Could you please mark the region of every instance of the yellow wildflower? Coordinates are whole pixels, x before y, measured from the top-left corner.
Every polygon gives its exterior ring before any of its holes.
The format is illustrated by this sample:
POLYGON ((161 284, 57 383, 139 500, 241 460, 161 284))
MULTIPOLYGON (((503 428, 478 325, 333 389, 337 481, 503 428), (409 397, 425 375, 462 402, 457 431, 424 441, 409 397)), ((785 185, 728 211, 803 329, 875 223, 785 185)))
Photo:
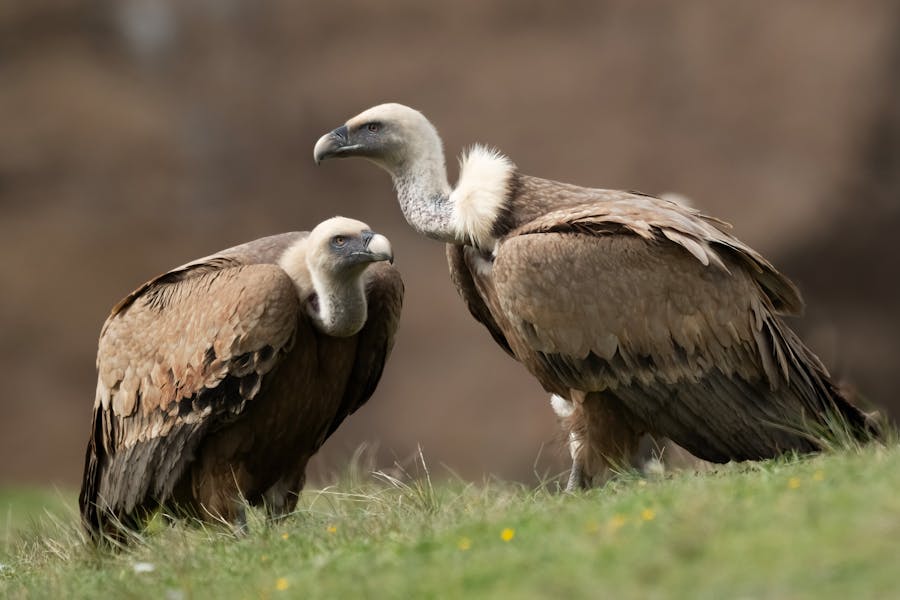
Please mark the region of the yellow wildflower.
POLYGON ((459 539, 457 546, 458 546, 459 550, 464 551, 468 551, 471 547, 471 540, 467 537, 463 537, 459 539))
POLYGON ((326 530, 329 534, 333 534, 337 532, 337 528, 334 524, 329 524, 326 528, 326 530))
POLYGON ((286 533, 282 533, 281 537, 283 540, 287 540, 289 538, 289 534, 285 532, 286 533))
POLYGON ((788 487, 791 489, 797 489, 799 488, 801 484, 800 479, 796 477, 793 477, 789 479, 788 483, 788 487))
POLYGON ((289 585, 287 579, 283 577, 276 579, 275 589, 279 591, 283 591, 287 589, 289 585))
POLYGON ((613 531, 617 530, 623 526, 624 526, 627 521, 626 517, 620 514, 617 514, 611 518, 608 524, 609 529, 613 531))
POLYGON ((641 511, 641 516, 642 520, 646 521, 650 521, 654 520, 656 515, 653 509, 648 508, 641 511))
POLYGON ((502 530, 500 535, 501 539, 505 542, 509 542, 513 539, 515 535, 515 531, 510 528, 506 528, 502 530))
POLYGON ((816 481, 823 481, 824 479, 824 472, 820 470, 817 470, 813 475, 813 479, 816 481))

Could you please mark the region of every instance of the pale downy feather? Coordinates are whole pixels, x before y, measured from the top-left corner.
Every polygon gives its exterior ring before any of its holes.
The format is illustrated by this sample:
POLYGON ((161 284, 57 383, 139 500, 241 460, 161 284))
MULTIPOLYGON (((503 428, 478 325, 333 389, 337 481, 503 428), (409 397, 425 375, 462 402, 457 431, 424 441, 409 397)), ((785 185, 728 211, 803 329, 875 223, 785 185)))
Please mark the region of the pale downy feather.
POLYGON ((458 183, 450 196, 453 213, 451 222, 459 237, 476 246, 489 250, 495 243, 493 228, 507 201, 510 182, 516 167, 511 160, 497 150, 476 144, 460 158, 460 175, 458 183))

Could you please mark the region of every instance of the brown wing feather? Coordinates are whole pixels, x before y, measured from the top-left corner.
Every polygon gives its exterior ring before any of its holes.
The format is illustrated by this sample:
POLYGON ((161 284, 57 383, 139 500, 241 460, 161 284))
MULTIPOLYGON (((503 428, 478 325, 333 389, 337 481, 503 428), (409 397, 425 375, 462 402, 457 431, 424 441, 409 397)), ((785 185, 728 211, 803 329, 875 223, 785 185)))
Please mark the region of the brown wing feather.
POLYGON ((513 353, 508 342, 490 310, 479 293, 472 275, 472 262, 477 251, 471 247, 447 243, 446 250, 451 279, 472 315, 477 321, 486 327, 494 340, 507 354, 513 357, 513 353))
POLYGON ((698 455, 709 460, 759 458, 792 448, 808 450, 814 447, 807 439, 772 424, 798 426, 806 419, 821 419, 824 409, 836 406, 858 426, 863 415, 835 392, 822 366, 775 314, 777 307, 789 311, 800 303, 794 287, 763 259, 731 238, 726 246, 716 246, 719 238, 689 220, 676 228, 672 219, 668 227, 678 235, 666 235, 662 222, 649 211, 639 214, 622 205, 621 211, 606 211, 611 217, 597 218, 597 209, 529 225, 504 240, 497 251, 492 271, 495 311, 502 311, 508 324, 504 330, 516 353, 549 390, 559 393, 568 388, 613 394, 657 434, 668 436, 698 455))
POLYGON ((524 202, 538 195, 548 195, 562 206, 545 212, 526 222, 509 234, 509 238, 530 233, 584 233, 590 235, 624 232, 634 234, 647 241, 666 239, 682 247, 704 265, 711 264, 723 267, 722 255, 728 255, 743 266, 769 298, 774 310, 780 314, 799 315, 803 310, 803 302, 797 287, 761 255, 729 233, 730 225, 684 205, 647 195, 611 190, 582 188, 535 178, 523 178, 530 182, 526 188, 531 193, 519 201, 524 202))
POLYGON ((94 532, 100 527, 101 511, 127 515, 166 499, 192 457, 198 442, 210 428, 241 413, 258 392, 264 375, 270 371, 293 342, 300 304, 292 281, 277 265, 242 265, 215 256, 211 261, 176 270, 149 283, 120 303, 102 328, 97 363, 99 373, 92 436, 89 443, 80 502, 86 525, 94 532))

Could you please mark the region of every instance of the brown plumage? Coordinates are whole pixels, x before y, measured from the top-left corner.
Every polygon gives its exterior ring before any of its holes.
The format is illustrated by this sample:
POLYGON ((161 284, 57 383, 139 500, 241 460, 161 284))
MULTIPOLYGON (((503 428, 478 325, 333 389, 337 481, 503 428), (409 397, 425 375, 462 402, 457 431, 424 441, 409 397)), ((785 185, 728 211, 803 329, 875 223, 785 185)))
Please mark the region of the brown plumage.
POLYGON ((425 235, 446 242, 451 276, 474 317, 484 325, 501 347, 525 365, 545 389, 569 404, 562 411, 573 455, 572 487, 587 484, 604 474, 610 463, 630 457, 643 433, 669 437, 699 457, 716 462, 767 458, 789 450, 817 450, 816 433, 841 418, 859 436, 867 432, 866 416, 839 393, 822 364, 780 318, 802 312, 802 301, 796 287, 763 257, 731 235, 726 224, 679 203, 636 193, 586 188, 522 175, 504 155, 476 146, 461 161, 460 180, 454 189, 447 184, 441 140, 433 126, 418 111, 389 103, 369 109, 318 141, 315 159, 361 155, 391 173, 403 212, 412 226, 425 235))
POLYGON ((306 463, 341 422, 370 398, 391 350, 401 308, 403 288, 399 273, 385 261, 392 259, 389 242, 358 221, 336 218, 324 222, 309 233, 287 233, 250 242, 188 264, 149 281, 118 304, 102 328, 98 353, 98 385, 80 500, 83 523, 96 540, 102 532, 115 537, 121 526, 136 528, 159 506, 173 513, 242 524, 244 499, 252 505, 264 504, 273 517, 292 511, 303 486, 306 463))

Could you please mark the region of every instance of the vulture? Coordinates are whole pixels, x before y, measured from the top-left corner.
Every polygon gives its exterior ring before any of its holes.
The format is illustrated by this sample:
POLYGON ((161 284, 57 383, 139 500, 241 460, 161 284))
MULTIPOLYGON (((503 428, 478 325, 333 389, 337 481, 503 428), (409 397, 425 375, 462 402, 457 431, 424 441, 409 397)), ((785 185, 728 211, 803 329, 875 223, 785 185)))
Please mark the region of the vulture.
POLYGON ((391 102, 368 109, 320 138, 314 148, 314 160, 360 156, 390 173, 400 206, 408 223, 422 235, 446 243, 451 278, 475 319, 486 327, 498 345, 527 368, 552 395, 574 458, 568 488, 586 487, 602 480, 613 466, 627 464, 643 434, 669 438, 701 459, 718 462, 764 459, 789 451, 806 452, 820 450, 823 433, 839 427, 865 439, 870 429, 866 415, 843 396, 820 361, 781 318, 800 313, 803 305, 798 289, 765 258, 729 233, 730 226, 681 203, 635 192, 587 188, 525 175, 501 152, 477 144, 463 153, 456 187, 448 183, 442 141, 435 127, 419 111, 391 102))
POLYGON ((245 525, 244 504, 264 505, 270 517, 280 517, 294 510, 304 482, 307 462, 348 415, 365 403, 375 390, 392 347, 401 309, 403 288, 388 239, 358 221, 335 216, 307 232, 282 233, 233 247, 174 269, 142 285, 116 305, 101 330, 97 360, 98 381, 79 503, 83 524, 94 541, 107 538, 121 540, 126 529, 139 529, 153 512, 162 507, 168 514, 245 525))

